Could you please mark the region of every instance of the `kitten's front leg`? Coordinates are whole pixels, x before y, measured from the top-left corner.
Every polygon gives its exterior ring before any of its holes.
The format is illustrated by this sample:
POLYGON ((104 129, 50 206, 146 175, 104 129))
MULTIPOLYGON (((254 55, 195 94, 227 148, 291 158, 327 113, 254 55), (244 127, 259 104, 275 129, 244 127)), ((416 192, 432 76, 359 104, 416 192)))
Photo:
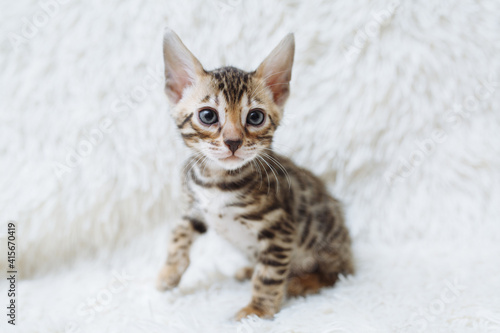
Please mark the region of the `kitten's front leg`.
POLYGON ((252 279, 252 298, 251 302, 237 313, 236 319, 239 320, 250 315, 257 315, 258 317, 269 318, 280 310, 282 300, 286 292, 286 285, 290 267, 291 254, 295 237, 295 229, 289 218, 288 219, 284 212, 282 217, 271 223, 263 222, 269 225, 260 231, 258 238, 260 251, 252 279))
POLYGON ((158 276, 156 285, 158 290, 163 291, 174 288, 178 285, 183 274, 186 270, 190 263, 189 256, 189 251, 191 246, 197 235, 206 232, 206 227, 204 223, 196 219, 184 217, 181 224, 175 227, 172 233, 171 240, 168 249, 168 256, 165 264, 160 271, 158 276))

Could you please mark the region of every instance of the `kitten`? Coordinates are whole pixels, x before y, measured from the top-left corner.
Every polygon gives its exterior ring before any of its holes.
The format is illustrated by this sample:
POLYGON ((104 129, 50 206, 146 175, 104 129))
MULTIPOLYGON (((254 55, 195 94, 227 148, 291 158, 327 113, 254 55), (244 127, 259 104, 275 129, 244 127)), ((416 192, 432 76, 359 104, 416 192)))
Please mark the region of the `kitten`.
POLYGON ((183 175, 187 206, 180 222, 174 229, 168 251, 168 258, 158 277, 157 287, 162 291, 177 286, 189 263, 189 249, 196 237, 212 228, 246 253, 255 266, 242 269, 235 276, 241 280, 251 278, 253 288, 251 302, 236 314, 237 320, 250 315, 269 318, 278 312, 284 295, 293 296, 318 292, 319 288, 333 285, 339 274, 353 274, 353 264, 349 233, 345 226, 341 204, 329 195, 323 183, 310 172, 297 166, 290 160, 273 152, 271 146, 274 133, 282 118, 284 105, 289 93, 289 84, 294 55, 294 36, 288 34, 254 72, 246 72, 229 66, 207 72, 172 30, 167 30, 164 37, 164 55, 166 82, 166 93, 173 106, 173 116, 186 145, 196 153, 186 164, 183 175))

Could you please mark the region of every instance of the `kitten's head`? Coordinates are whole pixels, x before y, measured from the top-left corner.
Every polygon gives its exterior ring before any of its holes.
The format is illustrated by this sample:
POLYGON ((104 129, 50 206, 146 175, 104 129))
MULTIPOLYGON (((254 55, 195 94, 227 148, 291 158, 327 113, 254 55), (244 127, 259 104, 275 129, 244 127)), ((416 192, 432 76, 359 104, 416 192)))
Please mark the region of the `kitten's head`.
POLYGON ((289 84, 294 54, 294 38, 292 34, 287 35, 273 51, 265 59, 255 71, 249 73, 233 67, 225 67, 209 71, 205 70, 200 63, 185 46, 173 31, 167 30, 164 37, 164 53, 166 84, 166 93, 173 106, 173 116, 187 146, 206 157, 224 169, 234 170, 249 162, 260 154, 265 154, 267 149, 271 146, 273 135, 282 117, 284 105, 289 94, 289 84))

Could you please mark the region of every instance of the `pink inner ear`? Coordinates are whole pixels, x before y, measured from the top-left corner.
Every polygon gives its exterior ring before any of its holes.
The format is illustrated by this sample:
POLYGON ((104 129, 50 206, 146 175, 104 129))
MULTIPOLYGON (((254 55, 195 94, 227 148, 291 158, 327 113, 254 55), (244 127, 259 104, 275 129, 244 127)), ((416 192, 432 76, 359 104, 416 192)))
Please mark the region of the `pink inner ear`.
POLYGON ((166 77, 165 91, 171 102, 178 103, 182 97, 185 89, 189 86, 193 84, 198 74, 202 72, 203 68, 199 62, 184 45, 175 33, 169 30, 165 33, 163 50, 165 69, 165 79, 166 77))
POLYGON ((185 88, 191 84, 191 80, 190 80, 185 76, 181 76, 170 74, 168 77, 166 84, 166 89, 167 95, 171 98, 174 103, 177 103, 182 97, 183 92, 185 88))
POLYGON ((289 76, 288 71, 284 73, 277 73, 273 75, 266 79, 266 84, 268 88, 272 91, 273 95, 274 102, 278 105, 283 105, 287 98, 289 94, 289 78, 286 77, 289 76))
POLYGON ((169 98, 175 103, 179 102, 182 97, 184 89, 193 84, 193 80, 191 79, 186 71, 183 71, 178 68, 174 70, 166 70, 166 92, 169 98))

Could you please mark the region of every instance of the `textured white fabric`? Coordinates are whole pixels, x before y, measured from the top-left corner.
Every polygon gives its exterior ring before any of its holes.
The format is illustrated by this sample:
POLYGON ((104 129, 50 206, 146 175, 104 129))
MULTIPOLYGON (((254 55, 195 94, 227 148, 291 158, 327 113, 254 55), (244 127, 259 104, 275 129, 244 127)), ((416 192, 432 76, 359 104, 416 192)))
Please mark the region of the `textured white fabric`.
MULTIPOLYGON (((19 243, 17 256, 20 271, 17 332, 491 332, 500 331, 500 25, 499 1, 267 1, 261 0, 109 1, 45 0, 40 1, 4 2, 0 15, 2 40, 0 46, 0 222, 17 221, 19 243), (253 319, 236 324, 231 317, 250 300, 250 283, 236 283, 230 276, 245 262, 240 255, 213 234, 203 237, 193 248, 192 264, 178 289, 163 294, 154 290, 154 278, 165 257, 169 225, 179 215, 178 206, 181 162, 188 155, 169 116, 163 89, 161 39, 164 26, 172 27, 207 69, 231 64, 252 71, 286 33, 294 31, 297 45, 291 88, 285 119, 276 136, 276 149, 325 178, 332 192, 345 202, 356 254, 357 274, 314 296, 288 300, 273 322, 253 319)), ((0 283, 0 299, 5 299, 7 284, 0 283)), ((6 252, 2 254, 1 268, 4 272, 6 252)), ((7 327, 3 313, 0 327, 7 327)))

